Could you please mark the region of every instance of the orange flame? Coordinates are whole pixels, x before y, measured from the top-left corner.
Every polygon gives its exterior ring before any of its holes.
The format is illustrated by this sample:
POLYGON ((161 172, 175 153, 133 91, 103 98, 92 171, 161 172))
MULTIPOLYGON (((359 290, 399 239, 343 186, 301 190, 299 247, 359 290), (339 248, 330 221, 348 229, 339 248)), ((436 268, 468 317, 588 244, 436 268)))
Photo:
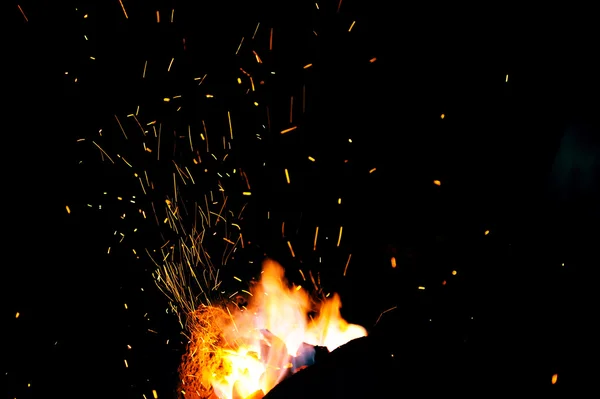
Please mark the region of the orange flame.
POLYGON ((244 399, 263 396, 295 369, 294 362, 302 356, 307 356, 304 344, 326 347, 330 351, 353 339, 366 336, 367 332, 363 327, 347 323, 340 315, 341 301, 337 294, 322 302, 314 303, 306 291, 299 286, 289 286, 284 276, 284 270, 278 263, 269 260, 264 262, 261 281, 253 290, 251 300, 247 308, 230 310, 222 307, 202 307, 195 312, 190 319, 191 340, 181 368, 182 386, 186 398, 199 398, 244 399), (316 317, 310 319, 309 314, 316 311, 316 317))

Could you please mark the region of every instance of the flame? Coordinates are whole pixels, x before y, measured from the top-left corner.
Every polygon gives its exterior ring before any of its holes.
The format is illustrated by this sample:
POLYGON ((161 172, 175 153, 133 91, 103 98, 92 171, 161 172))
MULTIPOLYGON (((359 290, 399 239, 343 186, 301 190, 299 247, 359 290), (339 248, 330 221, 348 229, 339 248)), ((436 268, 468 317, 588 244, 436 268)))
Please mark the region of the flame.
POLYGON ((331 351, 353 339, 366 336, 367 332, 363 327, 347 323, 340 315, 341 301, 337 293, 327 300, 315 302, 301 286, 289 286, 284 275, 284 269, 276 262, 269 260, 264 262, 261 280, 253 289, 251 299, 247 307, 227 307, 203 306, 190 317, 190 344, 181 368, 182 386, 186 398, 194 397, 189 394, 197 394, 199 398, 242 399, 262 397, 284 378, 314 361, 314 346, 322 346, 331 351))

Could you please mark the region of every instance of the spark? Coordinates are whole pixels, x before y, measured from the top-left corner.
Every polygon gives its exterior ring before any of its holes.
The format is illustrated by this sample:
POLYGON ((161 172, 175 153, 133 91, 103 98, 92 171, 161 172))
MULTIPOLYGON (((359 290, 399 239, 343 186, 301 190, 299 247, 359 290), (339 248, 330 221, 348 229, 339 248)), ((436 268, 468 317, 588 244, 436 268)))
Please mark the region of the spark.
POLYGON ((198 83, 199 87, 203 82, 205 79, 207 75, 206 73, 202 78, 194 78, 194 80, 200 80, 199 85, 198 83))
POLYGON ((279 133, 284 134, 285 134, 292 131, 297 129, 297 126, 294 126, 283 130, 279 133))
POLYGON ((114 116, 125 138, 125 139, 129 139, 128 138, 122 125, 119 119, 115 114, 114 116))
POLYGON ((303 69, 307 69, 313 66, 313 64, 311 63, 308 64, 303 67, 303 69))
POLYGON ((303 269, 300 269, 298 270, 304 282, 305 280, 306 282, 306 278, 303 271, 301 270, 303 269))
POLYGON ((16 312, 15 318, 18 319, 20 317, 20 313, 18 312, 16 312))
POLYGON ((337 247, 339 247, 341 242, 342 234, 343 230, 343 226, 340 226, 339 234, 337 243, 337 247))
POLYGON ((509 76, 507 73, 505 81, 507 83, 508 82, 508 78, 509 76))
POLYGON ((370 174, 376 171, 376 168, 372 168, 369 172, 369 174, 370 174))
POLYGON ((457 275, 457 271, 455 270, 453 270, 452 273, 452 275, 457 275))
POLYGON ((91 142, 107 157, 114 165, 114 162, 110 156, 94 141, 91 142))
POLYGON ((558 374, 553 374, 551 381, 552 385, 556 384, 558 379, 558 374))
POLYGON ((315 162, 315 158, 311 157, 313 156, 308 156, 308 158, 311 162, 315 162))
POLYGON ((122 1, 123 0, 119 0, 119 2, 121 6, 124 13, 126 19, 128 19, 128 16, 126 10, 122 1))
POLYGON ((484 233, 485 236, 486 234, 486 236, 491 232, 488 230, 487 229, 484 233))
POLYGON ((396 268, 397 266, 396 259, 395 257, 391 257, 391 266, 392 268, 396 268))
POLYGON ((260 24, 260 22, 258 22, 252 37, 252 40, 254 40, 256 34, 259 28, 260 24))
POLYGON ((375 324, 376 325, 377 325, 383 315, 387 313, 396 309, 397 309, 397 306, 394 306, 382 312, 379 316, 375 324))
POLYGON ((156 390, 152 390, 153 398, 156 399, 158 398, 157 392, 156 390))
POLYGON ((271 28, 270 31, 269 46, 269 50, 272 51, 273 47, 273 28, 271 28))
POLYGON ((236 56, 238 54, 241 47, 244 41, 244 37, 242 37, 242 38, 235 53, 236 56))
POLYGON ((129 167, 133 167, 124 157, 120 157, 129 167))
POLYGON ((19 8, 19 9, 25 20, 25 22, 28 22, 28 19, 21 6, 19 5, 16 6, 19 8))
POLYGON ((353 21, 351 25, 348 30, 348 32, 352 32, 351 31, 354 26, 356 21, 353 21))
POLYGON ((445 118, 445 114, 442 113, 440 116, 441 119, 444 119, 445 118))
POLYGON ((347 271, 351 258, 352 254, 349 254, 344 270, 343 275, 345 278, 347 271))
POLYGON ((168 70, 166 71, 170 72, 172 65, 174 61, 174 57, 173 57, 170 62, 168 68, 168 70))
POLYGON ((317 226, 315 231, 314 242, 313 250, 316 251, 318 235, 319 231, 319 227, 317 226))
POLYGON ((66 209, 67 213, 70 214, 71 212, 71 211, 68 205, 67 204, 66 209))
POLYGON ((230 112, 229 110, 228 113, 229 128, 230 134, 230 139, 233 140, 232 125, 231 117, 230 112))
POLYGON ((156 12, 156 15, 157 23, 160 23, 160 13, 158 9, 156 12))
POLYGON ((437 186, 440 186, 441 185, 441 181, 439 180, 433 180, 433 184, 437 186))
POLYGON ((285 169, 285 173, 287 184, 291 184, 289 173, 287 169, 285 169))
POLYGON ((369 60, 370 63, 374 63, 377 59, 378 58, 374 57, 369 60))
POLYGON ((292 257, 295 257, 295 255, 294 251, 292 247, 292 245, 290 241, 287 241, 287 244, 290 250, 292 257))

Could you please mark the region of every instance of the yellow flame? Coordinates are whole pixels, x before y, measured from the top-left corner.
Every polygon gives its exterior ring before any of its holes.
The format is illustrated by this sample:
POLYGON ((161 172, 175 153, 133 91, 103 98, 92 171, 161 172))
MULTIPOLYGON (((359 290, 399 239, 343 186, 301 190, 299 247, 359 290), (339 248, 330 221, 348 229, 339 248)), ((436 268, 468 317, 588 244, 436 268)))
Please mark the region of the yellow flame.
POLYGON ((284 275, 284 270, 278 263, 269 260, 264 262, 261 280, 252 290, 251 302, 245 307, 226 308, 202 306, 191 318, 192 339, 181 370, 184 391, 193 391, 203 387, 206 392, 211 391, 221 399, 247 398, 260 392, 265 395, 290 372, 292 358, 298 355, 303 344, 326 347, 331 351, 353 339, 366 336, 367 332, 363 327, 349 323, 340 316, 341 300, 337 294, 322 302, 315 303, 301 286, 289 286, 284 275), (308 314, 316 310, 316 317, 309 319, 308 314))

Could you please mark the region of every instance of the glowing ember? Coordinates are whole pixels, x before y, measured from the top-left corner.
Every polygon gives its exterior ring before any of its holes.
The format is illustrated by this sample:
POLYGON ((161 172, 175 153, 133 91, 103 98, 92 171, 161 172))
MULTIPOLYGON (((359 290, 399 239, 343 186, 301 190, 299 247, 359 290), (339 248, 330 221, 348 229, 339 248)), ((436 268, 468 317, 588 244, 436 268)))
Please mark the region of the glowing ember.
POLYGON ((367 332, 363 327, 347 323, 340 315, 341 301, 337 294, 324 301, 315 301, 299 286, 289 286, 284 276, 284 269, 275 261, 265 261, 261 281, 253 288, 249 306, 233 307, 202 306, 191 315, 188 326, 191 333, 189 348, 181 366, 182 388, 186 397, 233 399, 260 398, 288 375, 314 362, 315 346, 325 347, 330 351, 353 339, 366 336, 367 332))

